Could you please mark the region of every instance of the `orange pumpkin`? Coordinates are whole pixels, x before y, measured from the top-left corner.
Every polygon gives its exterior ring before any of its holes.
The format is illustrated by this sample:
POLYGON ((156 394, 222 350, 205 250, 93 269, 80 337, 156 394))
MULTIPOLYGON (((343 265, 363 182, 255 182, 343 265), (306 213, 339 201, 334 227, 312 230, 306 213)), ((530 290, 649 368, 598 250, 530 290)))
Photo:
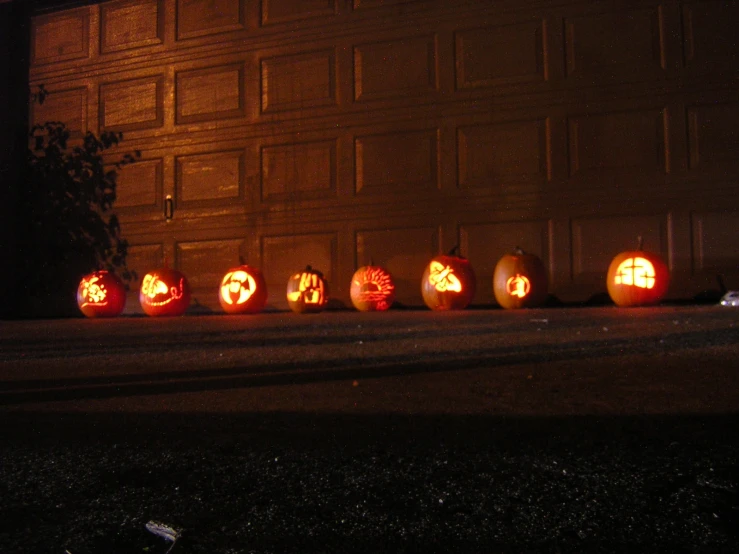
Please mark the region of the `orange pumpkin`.
POLYGON ((321 272, 313 269, 309 264, 304 271, 292 275, 288 281, 287 286, 287 299, 288 305, 293 312, 298 313, 316 313, 322 311, 328 303, 329 293, 328 283, 321 272))
POLYGON ((548 277, 546 269, 541 260, 535 255, 527 253, 517 246, 513 253, 504 255, 496 265, 493 277, 493 289, 496 300, 501 307, 508 309, 529 308, 538 306, 546 301, 548 294, 548 277))
POLYGON ((392 277, 388 271, 381 267, 375 266, 370 263, 370 265, 359 268, 352 277, 350 289, 350 297, 353 304, 356 309, 363 312, 388 310, 394 302, 395 296, 395 286, 392 277))
POLYGON ((667 266, 659 255, 654 253, 643 251, 641 236, 636 250, 621 252, 612 260, 607 273, 607 287, 609 295, 615 304, 622 307, 654 305, 659 303, 667 293, 670 277, 667 266))
POLYGON ((100 270, 87 275, 81 279, 77 292, 77 303, 82 313, 88 318, 105 317, 114 317, 120 315, 125 307, 126 297, 126 289, 124 283, 114 274, 104 270, 100 270))
POLYGON ((184 274, 176 270, 164 267, 149 272, 143 277, 139 297, 140 303, 144 312, 150 316, 178 316, 184 314, 190 303, 191 295, 189 284, 184 274))
POLYGON ((474 297, 476 286, 476 279, 472 266, 466 258, 455 255, 457 246, 448 253, 450 254, 437 256, 430 261, 423 274, 421 282, 421 291, 424 302, 431 310, 458 310, 466 308, 474 297))
POLYGON ((222 279, 219 291, 219 301, 222 308, 227 314, 250 313, 257 313, 263 310, 267 301, 267 287, 266 282, 260 270, 245 264, 229 269, 222 279))

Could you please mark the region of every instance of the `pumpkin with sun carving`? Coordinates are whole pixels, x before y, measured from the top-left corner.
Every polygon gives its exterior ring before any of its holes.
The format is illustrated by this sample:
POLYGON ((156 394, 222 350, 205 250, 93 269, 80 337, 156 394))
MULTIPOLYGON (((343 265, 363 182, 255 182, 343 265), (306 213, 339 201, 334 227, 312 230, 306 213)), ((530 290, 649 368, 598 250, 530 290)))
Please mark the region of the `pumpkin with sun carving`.
POLYGON ((371 264, 360 268, 352 276, 350 291, 350 298, 355 308, 359 311, 365 312, 370 311, 384 311, 389 309, 395 300, 395 285, 389 272, 383 268, 371 264))
POLYGON ((456 255, 457 246, 449 254, 438 256, 432 259, 425 269, 421 282, 421 291, 424 302, 431 310, 458 310, 466 308, 474 297, 476 286, 475 274, 469 260, 461 256, 456 255))
POLYGON ((263 310, 267 301, 267 285, 262 273, 258 268, 243 264, 239 266, 229 269, 222 279, 219 291, 219 301, 222 308, 227 314, 238 314, 257 313, 263 310))

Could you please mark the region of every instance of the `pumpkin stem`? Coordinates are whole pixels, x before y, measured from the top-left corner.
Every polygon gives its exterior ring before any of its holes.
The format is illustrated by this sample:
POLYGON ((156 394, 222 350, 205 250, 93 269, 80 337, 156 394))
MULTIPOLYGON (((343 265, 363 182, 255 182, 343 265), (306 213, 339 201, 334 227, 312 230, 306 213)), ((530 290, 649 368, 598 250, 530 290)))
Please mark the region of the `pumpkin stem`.
POLYGON ((371 266, 375 265, 374 264, 373 259, 374 258, 370 257, 369 264, 371 266))
POLYGON ((246 263, 245 259, 243 255, 239 255, 238 257, 240 265, 246 265, 246 263))
POLYGON ((163 266, 164 268, 168 268, 168 257, 165 255, 163 258, 163 266))
POLYGON ((637 250, 640 251, 643 249, 643 238, 641 235, 637 237, 638 241, 638 243, 637 250))
POLYGON ((448 253, 449 256, 457 256, 458 254, 459 248, 459 244, 456 244, 448 253))

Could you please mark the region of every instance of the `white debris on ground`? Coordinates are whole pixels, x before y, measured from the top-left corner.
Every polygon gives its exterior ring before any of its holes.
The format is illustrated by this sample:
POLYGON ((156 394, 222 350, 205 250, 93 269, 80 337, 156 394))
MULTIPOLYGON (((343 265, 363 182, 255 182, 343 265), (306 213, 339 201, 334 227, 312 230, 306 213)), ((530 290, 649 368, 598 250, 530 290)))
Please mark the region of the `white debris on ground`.
POLYGON ((739 307, 739 291, 727 291, 721 299, 719 304, 723 306, 734 307, 739 307))

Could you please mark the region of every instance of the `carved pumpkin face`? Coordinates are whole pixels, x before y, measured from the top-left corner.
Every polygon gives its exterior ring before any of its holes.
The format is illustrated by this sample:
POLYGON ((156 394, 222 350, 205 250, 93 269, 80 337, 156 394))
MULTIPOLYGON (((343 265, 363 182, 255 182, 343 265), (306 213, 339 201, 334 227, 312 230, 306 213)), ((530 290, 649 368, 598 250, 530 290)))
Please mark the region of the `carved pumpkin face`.
POLYGON ((669 284, 669 270, 659 255, 641 250, 621 252, 612 261, 607 272, 607 288, 611 298, 617 306, 642 306, 658 304, 666 295, 669 284))
POLYGON ((297 273, 290 277, 287 284, 287 298, 288 304, 291 310, 296 313, 314 313, 322 311, 328 303, 328 295, 329 291, 327 282, 320 271, 313 270, 310 265, 303 272, 297 273))
POLYGON ((493 289, 496 300, 500 306, 506 309, 529 308, 541 305, 546 299, 548 295, 548 278, 546 269, 540 259, 535 255, 526 253, 518 247, 513 253, 503 256, 496 265, 493 278, 493 289))
POLYGON ((355 308, 360 311, 383 311, 389 309, 395 298, 395 287, 390 273, 381 267, 370 265, 359 268, 354 274, 352 278, 350 290, 350 298, 355 308))
POLYGON ((124 283, 115 275, 105 270, 100 270, 87 275, 80 282, 77 293, 77 303, 82 313, 88 318, 103 317, 114 317, 120 315, 124 308, 126 300, 126 292, 124 283))
POLYGON ((147 273, 142 280, 139 298, 143 311, 150 316, 178 316, 183 314, 189 305, 191 296, 189 284, 184 274, 176 270, 165 267, 147 273))
POLYGON ((264 277, 259 269, 246 265, 229 269, 223 278, 219 290, 219 301, 222 308, 226 313, 257 313, 264 309, 267 299, 267 287, 264 277))
POLYGON ((433 310, 454 310, 466 308, 474 297, 476 286, 476 278, 471 265, 466 258, 450 255, 439 255, 432 259, 423 273, 421 287, 422 296, 427 306, 433 310))

